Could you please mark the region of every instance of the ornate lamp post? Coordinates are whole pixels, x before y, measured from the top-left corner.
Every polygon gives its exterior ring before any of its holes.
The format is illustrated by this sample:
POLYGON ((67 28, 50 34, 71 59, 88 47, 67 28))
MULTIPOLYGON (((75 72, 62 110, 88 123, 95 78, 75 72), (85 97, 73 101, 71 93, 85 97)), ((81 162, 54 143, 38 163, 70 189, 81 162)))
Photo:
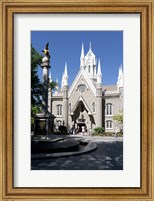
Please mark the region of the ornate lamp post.
POLYGON ((49 82, 49 68, 51 68, 50 65, 50 56, 48 48, 49 43, 47 43, 46 48, 41 52, 44 52, 45 56, 46 57, 43 57, 41 66, 43 70, 43 86, 42 101, 42 111, 45 115, 46 114, 48 113, 48 90, 49 86, 48 88, 49 82))
POLYGON ((49 133, 53 133, 53 128, 54 120, 55 116, 51 114, 52 113, 48 111, 48 98, 49 80, 49 69, 51 68, 50 65, 50 56, 48 48, 49 44, 50 43, 47 43, 45 49, 41 51, 45 54, 45 55, 42 60, 42 62, 41 66, 43 70, 43 83, 42 100, 42 113, 38 113, 35 119, 35 130, 34 134, 37 135, 48 135, 49 133))

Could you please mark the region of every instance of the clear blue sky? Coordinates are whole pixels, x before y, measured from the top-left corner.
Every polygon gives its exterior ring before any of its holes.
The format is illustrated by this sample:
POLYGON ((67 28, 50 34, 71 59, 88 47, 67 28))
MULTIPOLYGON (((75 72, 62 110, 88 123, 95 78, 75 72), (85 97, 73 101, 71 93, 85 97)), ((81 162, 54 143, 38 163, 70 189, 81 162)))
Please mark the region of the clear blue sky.
MULTIPOLYGON (((100 58, 101 63, 102 75, 102 79, 103 85, 109 85, 116 84, 118 75, 118 70, 120 65, 123 64, 123 31, 31 31, 31 42, 33 46, 38 52, 42 54, 41 52, 44 48, 46 43, 49 42, 49 47, 51 58, 50 64, 51 68, 52 80, 58 80, 61 87, 61 80, 65 62, 67 62, 68 67, 69 87, 72 83, 80 68, 80 60, 81 48, 83 42, 84 44, 84 48, 85 56, 89 49, 89 43, 91 42, 92 46, 92 50, 98 59, 100 58)), ((39 77, 42 78, 41 68, 39 66, 39 77)))

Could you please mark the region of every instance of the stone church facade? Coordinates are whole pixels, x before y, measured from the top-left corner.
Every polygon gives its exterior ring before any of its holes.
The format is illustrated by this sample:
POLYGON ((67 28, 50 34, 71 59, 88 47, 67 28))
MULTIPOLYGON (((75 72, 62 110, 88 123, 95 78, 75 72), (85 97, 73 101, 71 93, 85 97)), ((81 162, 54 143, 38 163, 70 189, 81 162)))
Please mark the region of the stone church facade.
POLYGON ((92 50, 91 44, 90 43, 89 50, 85 56, 84 51, 84 47, 82 43, 80 62, 80 66, 79 71, 69 89, 68 82, 67 64, 65 63, 64 73, 62 77, 61 88, 57 87, 56 91, 53 95, 49 89, 49 101, 48 99, 49 107, 49 111, 55 116, 54 123, 57 129, 59 125, 64 125, 69 129, 73 128, 72 127, 80 129, 83 125, 87 131, 91 131, 97 127, 104 127, 106 132, 111 132, 120 131, 120 126, 113 121, 113 116, 119 114, 119 112, 123 110, 123 74, 121 65, 119 68, 119 73, 116 85, 102 86, 102 79, 101 64, 99 59, 97 63, 96 57, 92 50))

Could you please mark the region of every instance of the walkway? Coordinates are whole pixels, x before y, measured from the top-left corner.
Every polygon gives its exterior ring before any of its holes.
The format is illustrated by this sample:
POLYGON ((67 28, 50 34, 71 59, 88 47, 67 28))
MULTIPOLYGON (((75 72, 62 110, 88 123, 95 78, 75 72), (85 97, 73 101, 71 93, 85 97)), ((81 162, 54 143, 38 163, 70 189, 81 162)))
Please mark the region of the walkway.
POLYGON ((31 169, 34 170, 122 170, 123 168, 123 142, 122 138, 108 137, 99 137, 75 135, 73 136, 71 135, 70 137, 82 137, 88 140, 94 141, 97 143, 98 147, 97 149, 93 151, 88 153, 75 156, 63 157, 56 158, 40 159, 32 159, 31 164, 31 169))

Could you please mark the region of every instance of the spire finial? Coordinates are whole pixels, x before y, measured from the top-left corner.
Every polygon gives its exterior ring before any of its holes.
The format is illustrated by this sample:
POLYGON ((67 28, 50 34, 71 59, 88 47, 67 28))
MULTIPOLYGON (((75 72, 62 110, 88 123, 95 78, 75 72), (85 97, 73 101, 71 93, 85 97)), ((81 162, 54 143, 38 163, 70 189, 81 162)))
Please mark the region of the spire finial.
POLYGON ((81 53, 81 57, 79 57, 83 59, 84 57, 84 44, 82 43, 81 53))
POLYGON ((98 61, 98 65, 97 78, 97 83, 101 84, 102 82, 102 75, 101 71, 100 58, 98 61))
POLYGON ((65 66, 64 75, 66 77, 68 77, 67 68, 67 62, 65 62, 65 66))
POLYGON ((65 66, 63 80, 63 86, 66 85, 68 85, 68 79, 67 66, 67 62, 65 62, 65 66))
POLYGON ((92 48, 91 41, 89 44, 89 50, 93 49, 92 48))
POLYGON ((85 60, 84 51, 84 46, 82 42, 81 54, 80 61, 80 68, 84 68, 85 64, 85 60))
POLYGON ((120 90, 118 89, 123 87, 123 76, 122 65, 119 66, 119 71, 117 85, 117 89, 120 90))

